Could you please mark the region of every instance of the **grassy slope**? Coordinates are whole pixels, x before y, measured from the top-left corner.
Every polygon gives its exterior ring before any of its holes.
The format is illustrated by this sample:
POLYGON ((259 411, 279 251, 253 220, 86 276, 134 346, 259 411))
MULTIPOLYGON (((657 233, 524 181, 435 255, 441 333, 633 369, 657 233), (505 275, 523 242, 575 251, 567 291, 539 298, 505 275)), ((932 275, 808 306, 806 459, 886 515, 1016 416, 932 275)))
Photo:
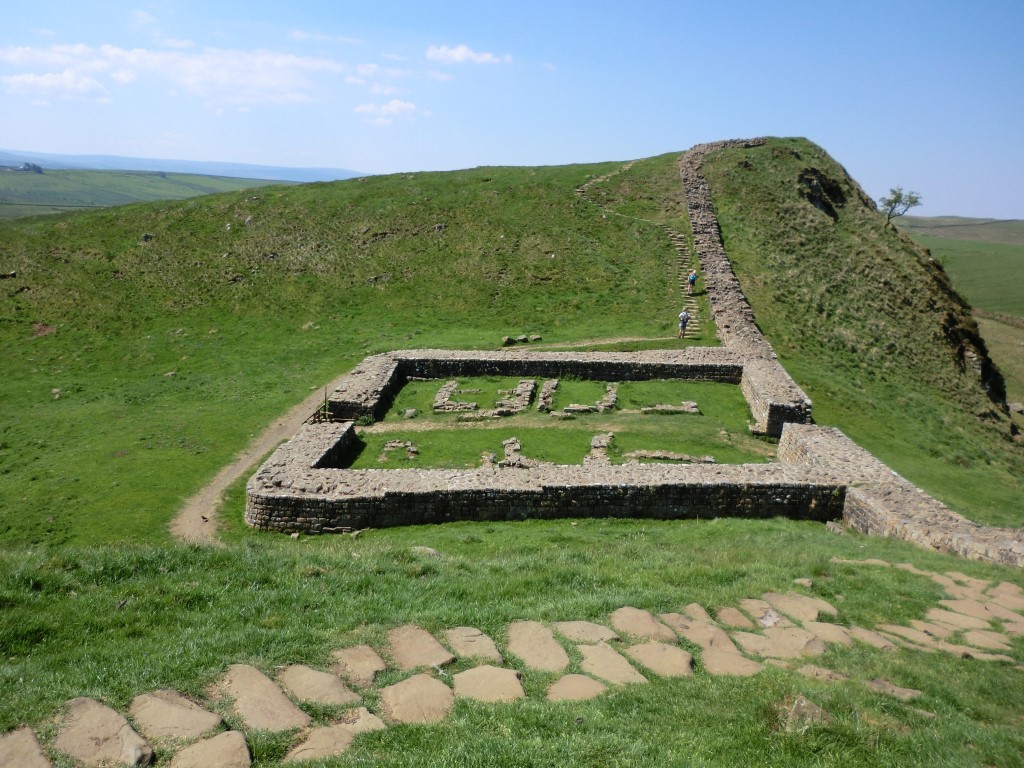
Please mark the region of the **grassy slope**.
MULTIPOLYGON (((942 595, 934 583, 901 571, 835 564, 830 557, 874 557, 1022 583, 1020 572, 931 553, 896 541, 829 534, 819 525, 786 521, 547 521, 516 524, 426 526, 299 541, 249 532, 241 523, 242 483, 228 494, 229 547, 210 551, 163 542, 163 527, 179 503, 268 420, 367 353, 408 345, 493 346, 509 332, 541 332, 547 340, 674 333, 676 257, 659 229, 601 212, 571 194, 579 182, 614 165, 542 169, 484 169, 259 192, 23 222, 0 227, 0 248, 20 277, 0 284, 0 342, 8 375, 0 382, 7 415, 0 428, 0 733, 25 722, 52 738, 54 712, 70 696, 101 696, 123 711, 136 693, 169 686, 198 697, 232 663, 251 662, 267 671, 290 661, 326 666, 331 648, 364 641, 380 644, 389 628, 412 620, 431 630, 474 624, 500 640, 510 619, 604 619, 608 611, 627 604, 662 612, 696 601, 710 608, 791 586, 792 578, 811 576, 815 593, 839 605, 842 624, 916 619, 942 595), (415 545, 434 547, 441 559, 414 552, 415 545), (49 323, 56 332, 35 337, 37 323, 49 323)), ((549 706, 540 700, 551 676, 526 673, 527 703, 492 706, 461 701, 443 723, 361 736, 351 754, 323 765, 518 765, 589 766, 714 765, 973 766, 1014 764, 1024 748, 1019 727, 1024 678, 1018 669, 909 652, 887 654, 861 646, 831 651, 817 662, 851 675, 852 682, 826 685, 774 668, 751 680, 704 676, 623 689, 582 705, 549 706), (777 706, 796 694, 805 694, 835 715, 835 723, 792 736, 779 731, 777 706), (860 683, 877 676, 924 690, 927 698, 907 705, 866 691, 860 683), (931 721, 914 712, 919 707, 940 715, 931 721)), ((608 204, 646 219, 678 222, 680 196, 671 157, 650 159, 601 186, 608 204)), ((291 737, 254 735, 249 742, 258 768, 278 765, 291 737)), ((308 707, 319 723, 332 719, 334 709, 308 707)))
POLYGON ((728 251, 759 321, 788 369, 814 399, 816 421, 837 425, 910 479, 977 521, 1018 526, 1024 522, 1024 451, 1009 440, 1008 418, 996 414, 971 368, 960 365, 948 329, 971 331, 968 309, 950 293, 949 282, 936 263, 898 229, 884 228, 874 208, 838 165, 819 148, 804 140, 779 140, 762 147, 718 153, 706 164, 728 251), (800 173, 815 168, 835 182, 845 200, 835 221, 801 194, 800 173))
POLYGON ((70 209, 115 206, 136 202, 180 199, 281 183, 259 180, 175 173, 86 170, 47 170, 41 174, 26 172, 0 170, 0 220, 65 211, 70 209))
POLYGON ((0 391, 11 418, 0 424, 0 536, 5 542, 159 540, 179 505, 278 413, 370 353, 411 346, 495 347, 505 333, 539 333, 551 341, 610 336, 662 336, 674 346, 676 256, 664 232, 653 225, 602 215, 572 191, 590 176, 616 165, 539 169, 484 169, 448 174, 423 174, 264 190, 10 223, 0 228, 1 271, 18 272, 0 291, 0 341, 8 366, 0 391))

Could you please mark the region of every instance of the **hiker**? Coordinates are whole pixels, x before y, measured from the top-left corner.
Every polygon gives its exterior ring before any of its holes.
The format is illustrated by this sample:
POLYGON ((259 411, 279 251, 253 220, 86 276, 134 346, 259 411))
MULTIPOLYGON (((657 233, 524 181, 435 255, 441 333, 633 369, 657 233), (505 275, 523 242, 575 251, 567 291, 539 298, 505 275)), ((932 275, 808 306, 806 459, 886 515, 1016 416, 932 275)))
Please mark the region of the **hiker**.
POLYGON ((684 308, 678 316, 679 322, 679 327, 678 338, 683 338, 686 330, 687 324, 690 319, 690 315, 684 308))
POLYGON ((687 281, 687 293, 692 295, 697 279, 697 274, 695 270, 691 270, 688 276, 687 281))

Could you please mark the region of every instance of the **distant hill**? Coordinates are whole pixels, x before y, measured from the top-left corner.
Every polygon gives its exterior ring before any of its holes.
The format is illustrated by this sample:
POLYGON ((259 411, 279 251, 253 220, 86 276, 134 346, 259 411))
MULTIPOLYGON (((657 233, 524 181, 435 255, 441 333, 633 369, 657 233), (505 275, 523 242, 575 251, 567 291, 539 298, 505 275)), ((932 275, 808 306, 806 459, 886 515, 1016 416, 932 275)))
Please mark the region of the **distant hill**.
POLYGON ((366 175, 359 172, 347 169, 313 167, 299 168, 210 161, 193 161, 97 155, 67 155, 7 149, 0 149, 0 166, 20 166, 25 163, 34 163, 48 169, 151 171, 279 181, 308 182, 341 180, 366 175))
POLYGON ((911 233, 960 240, 978 241, 1019 245, 1024 245, 1024 220, 1013 220, 955 217, 954 216, 930 217, 903 216, 895 220, 900 227, 911 233))
POLYGON ((269 185, 295 183, 256 179, 148 171, 75 170, 16 170, 0 167, 0 220, 82 209, 125 205, 130 203, 175 200, 269 185))

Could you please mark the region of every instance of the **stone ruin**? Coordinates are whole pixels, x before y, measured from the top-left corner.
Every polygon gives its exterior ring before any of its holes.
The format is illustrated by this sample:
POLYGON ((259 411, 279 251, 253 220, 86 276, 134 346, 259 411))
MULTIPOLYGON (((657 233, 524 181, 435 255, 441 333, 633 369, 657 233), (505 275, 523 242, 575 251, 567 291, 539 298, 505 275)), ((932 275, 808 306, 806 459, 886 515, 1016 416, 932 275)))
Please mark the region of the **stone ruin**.
MULTIPOLYGON (((247 484, 246 523, 258 529, 316 534, 376 527, 464 520, 507 520, 595 516, 691 519, 727 516, 764 517, 782 516, 826 522, 840 518, 863 533, 900 537, 918 545, 975 559, 1024 567, 1024 530, 981 526, 963 518, 898 475, 836 429, 813 426, 811 401, 784 370, 758 327, 728 260, 701 165, 706 154, 728 146, 754 146, 764 139, 698 145, 682 155, 679 165, 696 252, 722 346, 631 353, 547 352, 508 348, 497 351, 405 350, 365 358, 327 399, 330 421, 305 424, 296 436, 276 450, 247 484), (356 440, 355 420, 383 416, 397 392, 410 378, 446 380, 434 405, 473 413, 468 403, 452 406, 458 376, 543 377, 537 409, 550 412, 558 378, 569 376, 602 382, 671 379, 738 384, 751 410, 753 433, 779 438, 777 463, 740 465, 707 464, 702 457, 653 456, 677 463, 613 464, 607 459, 608 438, 598 435, 583 466, 554 465, 525 459, 517 440, 506 443, 504 460, 466 469, 342 470, 343 457, 356 440)), ((529 395, 517 388, 504 404, 528 407, 535 385, 531 377, 529 395)), ((685 236, 668 231, 676 248, 685 248, 685 236)), ((614 408, 615 394, 610 389, 602 404, 614 408)))

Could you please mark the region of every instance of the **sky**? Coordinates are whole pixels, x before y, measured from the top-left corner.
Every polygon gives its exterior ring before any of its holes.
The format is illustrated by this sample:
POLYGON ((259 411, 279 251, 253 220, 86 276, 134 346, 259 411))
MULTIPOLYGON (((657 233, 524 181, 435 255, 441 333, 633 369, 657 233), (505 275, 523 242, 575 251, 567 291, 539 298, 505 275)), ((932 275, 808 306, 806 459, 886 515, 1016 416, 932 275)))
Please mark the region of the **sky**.
POLYGON ((109 0, 9 2, 0 14, 0 147, 35 152, 89 154, 350 169, 366 174, 457 169, 488 165, 550 165, 635 159, 684 150, 703 141, 761 136, 803 136, 825 148, 876 200, 895 186, 919 193, 924 203, 912 213, 1024 219, 1024 4, 1017 0, 846 1, 626 0, 415 1, 109 0))

